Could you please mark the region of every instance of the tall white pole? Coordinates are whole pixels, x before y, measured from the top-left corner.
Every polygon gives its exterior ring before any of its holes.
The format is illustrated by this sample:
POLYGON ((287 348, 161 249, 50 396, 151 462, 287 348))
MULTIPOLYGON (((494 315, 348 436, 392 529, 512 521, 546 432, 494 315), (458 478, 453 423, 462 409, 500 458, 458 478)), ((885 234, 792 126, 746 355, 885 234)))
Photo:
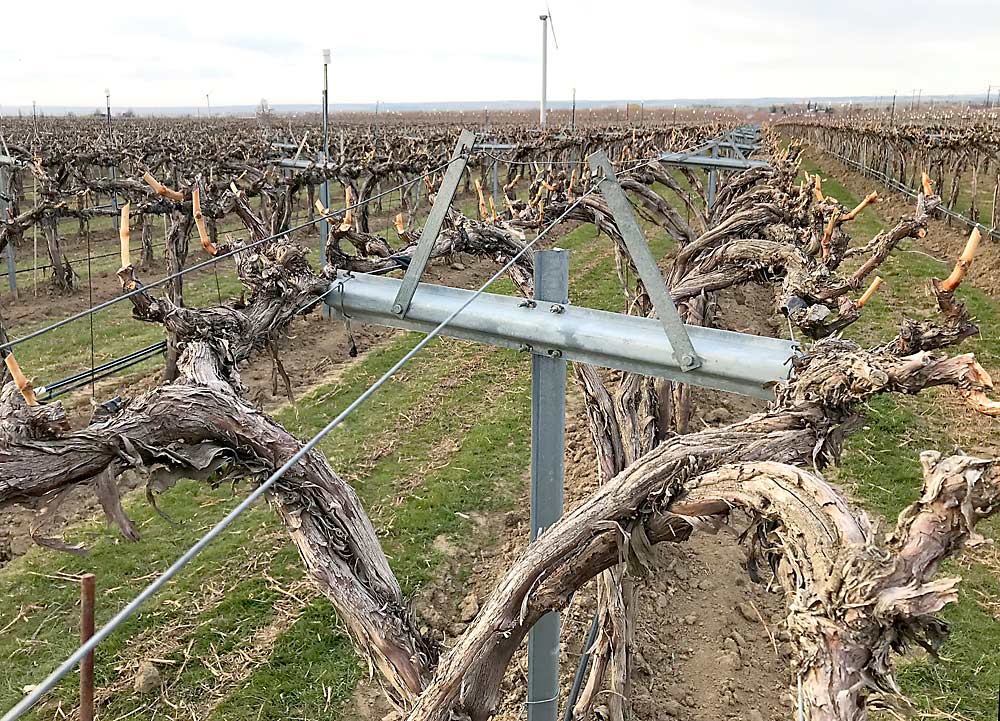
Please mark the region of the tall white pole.
MULTIPOLYGON (((318 156, 324 168, 323 178, 320 188, 320 199, 325 209, 330 207, 331 202, 330 195, 330 184, 326 166, 329 160, 329 105, 328 82, 328 69, 331 59, 330 49, 322 49, 323 67, 323 80, 321 116, 322 130, 322 149, 318 156)), ((320 226, 320 240, 321 258, 325 259, 331 226, 329 220, 323 220, 320 226)))
POLYGON ((544 130, 546 127, 546 104, 547 82, 547 36, 548 32, 547 27, 548 15, 541 15, 542 27, 542 76, 540 110, 539 112, 540 126, 544 130))

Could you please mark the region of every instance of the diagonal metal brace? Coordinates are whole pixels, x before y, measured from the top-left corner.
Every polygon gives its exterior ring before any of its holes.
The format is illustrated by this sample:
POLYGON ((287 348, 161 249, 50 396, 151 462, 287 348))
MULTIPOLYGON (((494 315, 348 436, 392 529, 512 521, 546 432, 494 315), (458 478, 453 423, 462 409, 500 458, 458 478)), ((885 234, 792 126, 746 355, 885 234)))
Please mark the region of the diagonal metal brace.
POLYGON ((681 319, 646 240, 637 222, 631 203, 619 183, 608 158, 603 151, 598 151, 587 157, 592 173, 599 178, 598 185, 607 202, 642 282, 652 302, 658 318, 667 335, 674 358, 682 371, 690 371, 701 367, 701 362, 694 349, 685 325, 681 319))
POLYGON ((392 307, 392 314, 405 318, 414 293, 428 262, 446 216, 468 162, 468 154, 472 149, 475 142, 475 133, 463 129, 458 139, 449 165, 417 244, 417 248, 406 270, 399 290, 392 307))

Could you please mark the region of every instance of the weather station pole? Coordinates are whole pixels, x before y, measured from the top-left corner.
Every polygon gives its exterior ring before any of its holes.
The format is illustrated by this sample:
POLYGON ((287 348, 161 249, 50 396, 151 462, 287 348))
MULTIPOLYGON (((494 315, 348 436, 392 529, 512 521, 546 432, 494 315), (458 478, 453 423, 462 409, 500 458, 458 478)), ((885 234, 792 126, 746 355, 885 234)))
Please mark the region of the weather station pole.
MULTIPOLYGON (((329 120, 328 69, 331 58, 331 49, 323 49, 322 53, 323 63, 322 117, 322 151, 320 157, 320 164, 324 171, 324 178, 320 188, 320 197, 324 208, 330 209, 330 184, 326 168, 329 157, 329 120)), ((320 225, 321 241, 320 245, 321 255, 321 263, 324 263, 327 256, 327 247, 331 230, 330 220, 324 220, 320 225)))
POLYGON ((551 25, 551 30, 553 37, 554 46, 558 51, 558 43, 554 28, 554 22, 551 10, 546 6, 547 13, 538 17, 542 22, 542 78, 540 108, 539 113, 540 129, 545 130, 547 123, 547 38, 551 25))
MULTIPOLYGON (((109 175, 112 182, 112 189, 111 198, 113 206, 115 212, 113 218, 114 225, 116 232, 119 228, 120 221, 119 214, 119 207, 118 203, 117 192, 114 187, 114 182, 116 178, 116 172, 114 163, 109 161, 109 175)), ((107 87, 105 90, 106 100, 106 117, 108 134, 110 146, 109 151, 113 150, 114 143, 111 108, 110 103, 110 91, 107 87)))
POLYGON ((547 41, 548 29, 547 25, 548 19, 548 14, 539 16, 542 23, 542 69, 541 92, 539 115, 540 128, 544 130, 546 127, 546 107, 547 85, 547 41))
POLYGON ((574 86, 572 94, 572 101, 571 124, 571 131, 575 133, 575 125, 576 103, 576 89, 574 86))

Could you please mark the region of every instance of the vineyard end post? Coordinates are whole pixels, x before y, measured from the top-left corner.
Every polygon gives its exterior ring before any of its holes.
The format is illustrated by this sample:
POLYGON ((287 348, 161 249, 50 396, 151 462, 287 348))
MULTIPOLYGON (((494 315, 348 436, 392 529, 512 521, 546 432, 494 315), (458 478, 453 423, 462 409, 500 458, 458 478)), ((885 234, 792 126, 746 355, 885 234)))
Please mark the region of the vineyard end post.
MULTIPOLYGON (((8 206, 7 197, 11 185, 10 180, 11 172, 5 165, 0 165, 0 217, 6 219, 8 206)), ((17 295, 15 251, 13 243, 8 240, 6 251, 9 290, 15 299, 17 295)))

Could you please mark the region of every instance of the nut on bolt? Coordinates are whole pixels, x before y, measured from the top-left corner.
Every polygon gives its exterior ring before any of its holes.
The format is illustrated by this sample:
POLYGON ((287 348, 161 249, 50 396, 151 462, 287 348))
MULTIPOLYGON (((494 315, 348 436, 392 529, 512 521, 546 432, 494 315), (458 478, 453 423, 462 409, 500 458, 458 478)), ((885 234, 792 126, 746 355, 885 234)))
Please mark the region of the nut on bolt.
POLYGON ((695 358, 690 354, 684 354, 681 358, 681 362, 684 367, 689 367, 693 366, 695 362, 695 358))
POLYGON ((519 352, 531 352, 532 350, 532 346, 528 344, 522 343, 519 346, 519 352))
POLYGON ((550 312, 557 314, 562 314, 565 310, 564 306, 560 304, 554 304, 550 306, 550 312))
POLYGON ((397 303, 393 305, 391 311, 395 314, 402 314, 403 310, 403 309, 402 305, 397 303))
POLYGON ((548 355, 553 358, 562 358, 562 351, 558 349, 549 349, 547 352, 548 355))

